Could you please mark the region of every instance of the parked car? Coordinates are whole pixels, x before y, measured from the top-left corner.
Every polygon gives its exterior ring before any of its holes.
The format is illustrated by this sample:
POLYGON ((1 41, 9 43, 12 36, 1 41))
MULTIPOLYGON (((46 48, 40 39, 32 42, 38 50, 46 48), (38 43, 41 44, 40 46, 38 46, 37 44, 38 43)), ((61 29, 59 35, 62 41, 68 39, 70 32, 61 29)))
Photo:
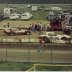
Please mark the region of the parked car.
POLYGON ((62 11, 62 8, 58 7, 51 7, 51 10, 60 11, 62 11))
POLYGON ((70 37, 69 35, 62 34, 64 35, 55 34, 54 32, 45 32, 45 33, 39 36, 39 39, 43 40, 45 43, 55 42, 54 41, 56 42, 58 40, 64 40, 65 41, 71 38, 70 37))
POLYGON ((8 35, 30 35, 31 33, 31 31, 29 30, 18 28, 11 28, 9 29, 4 29, 4 33, 8 35))

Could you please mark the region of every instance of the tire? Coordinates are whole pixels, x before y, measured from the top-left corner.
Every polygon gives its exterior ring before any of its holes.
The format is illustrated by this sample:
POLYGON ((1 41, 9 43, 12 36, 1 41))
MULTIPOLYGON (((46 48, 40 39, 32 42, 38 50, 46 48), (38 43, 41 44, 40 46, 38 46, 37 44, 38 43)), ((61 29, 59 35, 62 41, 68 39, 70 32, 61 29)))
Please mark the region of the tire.
POLYGON ((61 40, 69 40, 65 37, 62 37, 61 40))
POLYGON ((12 36, 16 34, 13 33, 8 34, 12 36))
POLYGON ((45 37, 43 37, 43 39, 45 42, 46 43, 50 43, 51 42, 49 38, 45 37))
POLYGON ((15 34, 10 34, 12 36, 15 34))
POLYGON ((26 35, 30 35, 31 33, 30 32, 26 32, 26 35))

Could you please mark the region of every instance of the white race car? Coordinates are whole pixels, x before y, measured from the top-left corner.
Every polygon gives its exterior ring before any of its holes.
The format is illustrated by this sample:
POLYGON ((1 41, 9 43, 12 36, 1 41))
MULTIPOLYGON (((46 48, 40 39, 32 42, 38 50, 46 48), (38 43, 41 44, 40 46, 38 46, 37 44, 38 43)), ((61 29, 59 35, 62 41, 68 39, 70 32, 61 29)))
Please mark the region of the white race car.
POLYGON ((53 32, 45 32, 45 33, 39 36, 38 38, 43 40, 43 41, 47 43, 50 42, 59 42, 57 41, 62 40, 66 41, 66 40, 70 39, 70 36, 69 35, 61 34, 63 35, 56 34, 53 32))

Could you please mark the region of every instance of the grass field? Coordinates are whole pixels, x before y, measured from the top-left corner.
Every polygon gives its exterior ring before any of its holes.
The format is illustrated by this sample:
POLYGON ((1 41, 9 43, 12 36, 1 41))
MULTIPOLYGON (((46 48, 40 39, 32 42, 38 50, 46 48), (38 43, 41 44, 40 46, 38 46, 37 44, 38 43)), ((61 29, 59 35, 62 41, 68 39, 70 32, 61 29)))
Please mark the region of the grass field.
MULTIPOLYGON (((70 10, 68 11, 72 12, 72 7, 71 9, 72 5, 72 4, 36 4, 38 7, 38 8, 42 6, 43 6, 45 7, 41 10, 36 11, 38 12, 32 12, 31 8, 27 8, 26 5, 28 4, 0 4, 0 13, 3 13, 3 9, 7 7, 15 7, 16 8, 15 12, 19 13, 23 12, 22 13, 30 11, 28 12, 30 12, 34 15, 32 20, 45 20, 46 17, 49 11, 45 11, 44 8, 48 8, 50 10, 51 7, 56 6, 60 7, 64 10, 70 10)), ((34 4, 30 4, 33 5, 34 5, 34 4)))
POLYGON ((35 71, 72 71, 72 66, 70 64, 51 64, 51 65, 50 64, 43 64, 40 66, 37 64, 37 66, 35 67, 35 69, 31 67, 34 67, 34 63, 18 63, 18 62, 7 62, 6 64, 5 62, 0 62, 0 71, 26 71, 26 72, 29 72, 29 69, 30 71, 34 71, 35 70, 35 71), (58 66, 55 66, 58 65, 58 66), (45 66, 45 65, 47 65, 45 66), (60 66, 60 65, 62 65, 60 66), (42 66, 43 65, 43 66, 42 66), (53 66, 52 66, 53 65, 53 66), (70 65, 70 66, 69 65, 70 65), (32 69, 31 69, 32 68, 32 69))
POLYGON ((0 62, 0 71, 23 71, 27 70, 33 66, 33 64, 31 63, 23 63, 11 62, 0 62))

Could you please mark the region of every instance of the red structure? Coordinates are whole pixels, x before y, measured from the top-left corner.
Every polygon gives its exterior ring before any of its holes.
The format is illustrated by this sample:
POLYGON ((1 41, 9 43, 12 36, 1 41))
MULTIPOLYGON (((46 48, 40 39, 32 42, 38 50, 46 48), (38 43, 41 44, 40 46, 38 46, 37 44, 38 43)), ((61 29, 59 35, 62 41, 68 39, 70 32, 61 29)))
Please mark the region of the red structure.
POLYGON ((66 23, 64 18, 60 18, 62 19, 54 19, 50 21, 51 30, 56 31, 60 31, 66 29, 66 23))

